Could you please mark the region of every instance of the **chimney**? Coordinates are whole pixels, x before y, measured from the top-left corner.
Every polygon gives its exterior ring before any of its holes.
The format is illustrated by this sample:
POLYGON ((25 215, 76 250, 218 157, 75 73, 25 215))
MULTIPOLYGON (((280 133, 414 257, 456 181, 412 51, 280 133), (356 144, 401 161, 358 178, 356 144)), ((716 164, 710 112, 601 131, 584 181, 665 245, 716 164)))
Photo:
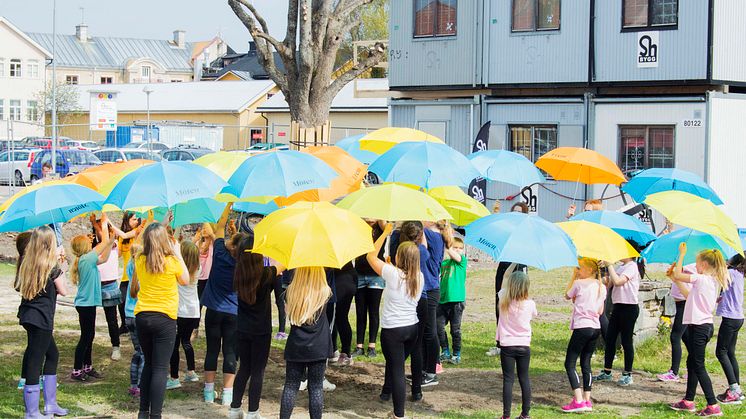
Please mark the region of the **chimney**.
POLYGON ((89 40, 87 30, 88 32, 88 27, 86 24, 82 23, 76 26, 76 35, 77 39, 81 42, 85 42, 89 40))
POLYGON ((222 57, 222 56, 226 55, 227 51, 227 46, 225 42, 221 39, 218 43, 217 49, 217 53, 218 57, 222 57))
POLYGON ((173 43, 179 48, 185 48, 185 31, 183 30, 175 30, 173 33, 173 43))
POLYGON ((249 46, 248 50, 249 52, 256 51, 256 45, 254 41, 249 41, 249 46))

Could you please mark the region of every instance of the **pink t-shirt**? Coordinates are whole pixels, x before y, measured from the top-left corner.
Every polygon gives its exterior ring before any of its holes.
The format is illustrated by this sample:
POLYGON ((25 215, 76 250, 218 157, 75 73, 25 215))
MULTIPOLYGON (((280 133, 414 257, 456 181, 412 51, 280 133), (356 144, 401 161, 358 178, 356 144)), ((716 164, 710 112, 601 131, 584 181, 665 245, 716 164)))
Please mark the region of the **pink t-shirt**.
POLYGON ((596 279, 577 279, 567 293, 568 298, 573 299, 573 312, 571 317, 570 330, 585 328, 600 329, 599 312, 603 309, 605 300, 607 295, 607 290, 605 286, 599 284, 596 279))
POLYGON ((198 277, 198 280, 208 280, 211 269, 213 258, 213 244, 210 244, 209 248, 206 254, 200 254, 199 257, 200 269, 198 277))
MULTIPOLYGON (((511 303, 507 310, 501 310, 497 328, 496 340, 499 341, 501 346, 530 346, 532 332, 531 323, 532 318, 538 314, 534 300, 527 299, 522 301, 511 303)), ((500 300, 504 297, 506 290, 502 290, 498 293, 500 300)))
POLYGON ((612 290, 612 303, 617 304, 638 304, 638 294, 640 282, 640 274, 636 262, 631 261, 624 264, 615 271, 619 277, 625 276, 628 280, 623 286, 614 286, 612 290))
POLYGON ((119 257, 118 246, 114 245, 107 261, 102 264, 96 265, 99 271, 100 277, 101 282, 106 282, 120 279, 119 266, 119 257))
POLYGON ((712 276, 701 274, 694 274, 690 276, 692 285, 689 295, 689 297, 686 301, 683 318, 683 324, 690 324, 694 325, 709 324, 713 324, 713 312, 716 307, 719 288, 717 281, 712 276))
MULTIPOLYGON (((676 283, 672 282, 670 293, 673 298, 677 301, 684 301, 687 299, 681 292, 679 288, 676 283)), ((697 274, 696 268, 696 264, 691 264, 683 267, 682 272, 690 274, 697 274)), ((681 286, 691 292, 692 284, 688 283, 680 283, 681 286)))

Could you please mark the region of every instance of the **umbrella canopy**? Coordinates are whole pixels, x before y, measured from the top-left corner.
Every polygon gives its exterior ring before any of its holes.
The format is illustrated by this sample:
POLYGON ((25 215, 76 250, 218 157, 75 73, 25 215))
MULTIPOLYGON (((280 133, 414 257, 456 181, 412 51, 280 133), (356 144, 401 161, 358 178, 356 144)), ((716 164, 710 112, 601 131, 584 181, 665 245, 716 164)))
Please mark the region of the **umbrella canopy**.
POLYGON ((365 218, 392 221, 421 220, 426 221, 434 221, 452 218, 446 209, 433 198, 422 192, 411 188, 395 184, 385 184, 365 188, 349 195, 340 201, 337 206, 351 211, 361 217, 365 218))
POLYGON ((536 162, 536 166, 543 170, 555 179, 586 184, 608 184, 619 185, 627 179, 616 164, 606 157, 595 151, 583 148, 571 147, 559 147, 545 154, 536 162))
POLYGON ((25 187, 21 189, 11 196, 0 205, 0 214, 6 210, 15 200, 26 194, 37 190, 41 188, 50 186, 55 185, 68 185, 71 183, 64 179, 57 179, 55 180, 51 180, 35 184, 25 187))
POLYGON ((709 234, 698 231, 688 228, 682 228, 661 236, 654 242, 649 245, 641 254, 647 263, 664 263, 669 264, 677 261, 679 253, 679 243, 686 242, 688 251, 685 256, 684 264, 688 264, 696 262, 696 256, 701 250, 716 249, 720 250, 726 257, 730 257, 736 254, 736 251, 731 248, 721 240, 709 234))
POLYGON ((639 253, 621 236, 608 227, 603 225, 585 221, 569 221, 555 224, 570 236, 577 249, 578 255, 582 256, 610 262, 615 262, 622 259, 638 257, 639 253))
POLYGON ((385 127, 367 134, 359 140, 361 150, 365 151, 369 151, 379 155, 384 153, 396 145, 405 142, 428 142, 444 144, 443 140, 439 138, 419 130, 409 128, 389 127, 385 127))
POLYGON ((689 193, 711 201, 717 205, 723 205, 722 201, 712 189, 706 184, 702 178, 693 173, 678 169, 653 168, 642 171, 633 177, 622 187, 622 191, 628 194, 638 202, 643 202, 647 196, 659 192, 675 190, 689 193))
POLYGON ((572 217, 570 221, 587 221, 603 225, 610 228, 627 240, 633 241, 642 246, 644 246, 657 238, 650 227, 635 217, 619 212, 603 210, 605 211, 585 211, 572 217))
POLYGON ((395 146, 375 160, 369 167, 369 171, 375 173, 384 182, 399 182, 418 186, 428 189, 443 186, 460 186, 467 187, 474 178, 481 177, 479 173, 465 156, 447 145, 429 142, 405 142, 395 146))
POLYGON ((433 198, 445 208, 452 218, 452 223, 459 226, 465 226, 481 218, 491 214, 489 210, 478 201, 466 194, 461 188, 453 186, 444 186, 429 190, 427 194, 433 198))
POLYGON ((75 175, 63 179, 69 182, 78 184, 100 192, 105 185, 111 180, 121 174, 127 174, 141 167, 155 163, 154 161, 142 159, 135 159, 133 160, 116 162, 112 163, 107 163, 97 166, 90 167, 75 175))
POLYGON ((267 203, 253 202, 238 202, 234 203, 232 209, 238 212, 251 213, 263 215, 267 215, 279 209, 279 206, 273 201, 267 203))
POLYGON ((77 216, 93 211, 101 209, 104 197, 100 194, 88 188, 74 184, 61 184, 49 184, 26 193, 19 197, 7 207, 0 219, 0 232, 17 231, 22 231, 48 224, 68 221, 77 216))
POLYGON ((334 146, 343 149, 353 157, 364 164, 368 165, 372 163, 379 155, 370 151, 361 150, 360 145, 360 140, 367 134, 359 134, 353 136, 347 137, 335 143, 334 146))
POLYGON ((487 150, 470 154, 468 157, 474 166, 480 173, 482 177, 488 180, 506 183, 520 187, 523 187, 537 183, 545 183, 546 179, 533 163, 521 154, 505 150, 487 150))
POLYGON ((537 216, 514 212, 509 213, 493 214, 475 221, 466 227, 466 243, 487 253, 498 261, 513 262, 535 267, 546 271, 565 266, 577 266, 577 254, 574 245, 566 233, 555 225, 537 216))
POLYGON ((165 207, 170 208, 179 203, 200 198, 213 198, 227 183, 207 168, 188 162, 175 162, 163 161, 139 168, 123 177, 115 186, 105 202, 124 210, 132 208, 145 207, 165 207))
POLYGON ((251 156, 245 152, 234 152, 218 151, 218 152, 207 154, 194 160, 193 163, 206 168, 212 171, 223 179, 227 181, 241 164, 251 156))
POLYGON ((731 218, 709 200, 682 191, 667 191, 649 195, 644 202, 658 211, 672 223, 710 234, 719 238, 739 253, 743 252, 737 228, 731 218))
POLYGON ((300 267, 323 267, 340 268, 353 259, 374 249, 371 229, 366 222, 351 212, 334 206, 327 202, 310 203, 306 202, 298 202, 286 208, 278 210, 269 215, 256 225, 254 229, 255 238, 253 251, 276 260, 289 269, 300 267))
POLYGON ((226 204, 214 200, 210 198, 198 198, 186 202, 178 203, 172 207, 173 220, 171 224, 175 228, 183 225, 208 222, 217 222, 225 209, 226 204))

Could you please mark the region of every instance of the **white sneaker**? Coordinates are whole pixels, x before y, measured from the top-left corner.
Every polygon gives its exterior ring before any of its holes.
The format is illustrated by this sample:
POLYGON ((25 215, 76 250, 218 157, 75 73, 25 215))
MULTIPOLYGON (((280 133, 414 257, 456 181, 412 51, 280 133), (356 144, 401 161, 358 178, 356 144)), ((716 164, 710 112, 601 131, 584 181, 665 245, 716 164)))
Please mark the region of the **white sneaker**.
POLYGON ((233 389, 224 389, 221 396, 221 402, 222 406, 228 406, 232 403, 233 395, 233 389))
POLYGON ((328 359, 328 361, 332 363, 336 363, 339 359, 340 355, 340 351, 337 350, 336 352, 335 350, 331 358, 328 359))
POLYGON ((490 357, 499 356, 501 351, 500 352, 500 348, 496 347, 492 347, 487 351, 486 350, 485 355, 490 357))
POLYGON ((230 408, 229 411, 228 418, 231 419, 243 419, 247 418, 247 417, 246 413, 242 411, 242 408, 230 408))
POLYGON ((331 383, 325 378, 324 377, 323 384, 323 391, 327 391, 330 392, 335 390, 336 389, 336 385, 331 383))
POLYGON ((299 387, 299 391, 303 391, 307 390, 307 380, 302 380, 299 387))
POLYGON ((260 415, 259 411, 254 411, 256 412, 247 412, 249 413, 245 416, 243 416, 247 419, 265 419, 264 417, 260 415))
POLYGON ((116 346, 112 348, 111 360, 117 361, 121 359, 121 356, 120 347, 116 346))

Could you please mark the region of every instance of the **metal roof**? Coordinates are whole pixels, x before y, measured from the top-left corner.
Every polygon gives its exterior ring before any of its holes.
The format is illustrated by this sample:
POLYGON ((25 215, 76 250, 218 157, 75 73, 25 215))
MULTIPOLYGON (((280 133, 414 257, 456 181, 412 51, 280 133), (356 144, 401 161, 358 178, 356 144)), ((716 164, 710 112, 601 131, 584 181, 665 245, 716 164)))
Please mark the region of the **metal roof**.
MULTIPOLYGON (((384 94, 388 93, 388 83, 386 79, 358 79, 345 85, 335 97, 332 102, 331 107, 331 112, 342 112, 357 111, 378 112, 387 111, 388 107, 387 97, 356 97, 355 90, 370 92, 376 92, 380 91, 384 94)), ((258 107, 257 112, 289 112, 289 107, 282 93, 278 92, 263 104, 258 107)))

